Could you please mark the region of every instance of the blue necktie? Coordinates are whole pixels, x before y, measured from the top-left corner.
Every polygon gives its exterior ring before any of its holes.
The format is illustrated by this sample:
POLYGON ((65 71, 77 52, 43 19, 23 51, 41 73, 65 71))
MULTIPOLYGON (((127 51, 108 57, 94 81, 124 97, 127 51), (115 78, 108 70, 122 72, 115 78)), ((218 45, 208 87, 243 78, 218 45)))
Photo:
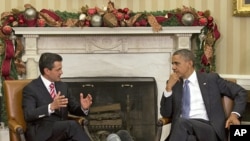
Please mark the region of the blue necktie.
POLYGON ((183 88, 183 92, 182 105, 182 117, 187 118, 189 118, 190 106, 190 89, 188 85, 189 81, 190 82, 189 80, 185 80, 183 88))

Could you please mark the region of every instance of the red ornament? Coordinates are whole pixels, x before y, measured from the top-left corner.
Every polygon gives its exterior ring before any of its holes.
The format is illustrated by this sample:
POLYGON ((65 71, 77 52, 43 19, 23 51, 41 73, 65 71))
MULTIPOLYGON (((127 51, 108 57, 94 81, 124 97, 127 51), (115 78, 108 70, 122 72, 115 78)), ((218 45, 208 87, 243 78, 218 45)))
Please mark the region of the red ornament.
POLYGON ((208 23, 207 18, 204 17, 199 19, 199 24, 200 26, 204 26, 207 25, 207 21, 208 23))
POLYGON ((19 19, 18 21, 18 25, 24 25, 24 20, 23 19, 19 19))
POLYGON ((124 8, 123 11, 123 13, 128 14, 129 10, 129 8, 124 8))
POLYGON ((125 14, 124 17, 125 20, 129 20, 130 19, 130 15, 129 14, 125 14))
POLYGON ((135 25, 133 26, 140 27, 140 23, 139 22, 135 22, 134 24, 135 25))
POLYGON ((214 17, 210 16, 207 18, 208 22, 208 23, 212 23, 213 22, 213 18, 214 17))
POLYGON ((196 13, 200 16, 204 16, 204 12, 200 11, 199 11, 196 13))
POLYGON ((143 19, 139 21, 140 26, 147 26, 148 23, 146 19, 143 19))
POLYGON ((87 27, 91 26, 90 25, 90 21, 89 20, 85 20, 84 26, 85 25, 87 27))
POLYGON ((156 19, 158 23, 161 23, 167 20, 169 20, 164 16, 155 16, 156 19))
POLYGON ((89 8, 87 12, 89 16, 90 15, 93 15, 97 13, 97 10, 94 8, 89 8))
POLYGON ((118 21, 122 21, 124 18, 124 14, 120 12, 117 12, 116 15, 116 17, 118 21))
POLYGON ((37 26, 40 27, 45 27, 46 23, 44 19, 38 19, 37 22, 37 26))
POLYGON ((7 25, 5 26, 4 26, 2 30, 4 34, 9 35, 10 35, 12 31, 12 27, 8 25, 7 25))
POLYGON ((213 24, 215 23, 211 22, 207 24, 208 28, 211 28, 215 25, 213 24))
POLYGON ((15 20, 14 16, 9 16, 8 19, 11 23, 12 22, 15 20))
POLYGON ((111 12, 116 15, 117 12, 118 14, 118 11, 119 10, 115 9, 111 12))

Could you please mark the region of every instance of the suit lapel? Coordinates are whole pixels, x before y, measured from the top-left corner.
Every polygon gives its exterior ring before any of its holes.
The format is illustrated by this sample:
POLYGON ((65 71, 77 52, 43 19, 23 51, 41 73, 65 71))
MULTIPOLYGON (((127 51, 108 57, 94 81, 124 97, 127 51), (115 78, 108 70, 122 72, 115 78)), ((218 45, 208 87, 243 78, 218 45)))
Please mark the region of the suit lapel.
POLYGON ((197 78, 201 92, 202 96, 205 106, 206 109, 209 114, 210 110, 210 105, 209 107, 210 103, 210 98, 208 84, 207 77, 206 79, 205 75, 201 75, 203 74, 197 72, 197 78))
POLYGON ((175 110, 178 111, 176 115, 177 116, 179 116, 181 114, 181 110, 182 104, 179 103, 182 103, 182 99, 183 87, 183 80, 182 80, 178 82, 177 83, 177 84, 173 94, 175 100, 173 101, 176 101, 176 104, 173 105, 177 105, 176 106, 175 110))
POLYGON ((38 89, 41 93, 42 95, 43 93, 42 97, 45 98, 47 99, 45 100, 49 100, 51 102, 53 100, 49 92, 46 87, 42 81, 43 80, 39 77, 37 82, 38 88, 38 89))

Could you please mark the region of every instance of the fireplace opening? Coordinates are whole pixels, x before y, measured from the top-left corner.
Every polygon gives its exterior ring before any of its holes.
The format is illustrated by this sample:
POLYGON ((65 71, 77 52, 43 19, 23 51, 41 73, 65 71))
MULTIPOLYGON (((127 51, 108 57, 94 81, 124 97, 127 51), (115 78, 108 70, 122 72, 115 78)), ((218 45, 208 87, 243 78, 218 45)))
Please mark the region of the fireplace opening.
POLYGON ((157 113, 157 88, 155 79, 152 77, 75 77, 73 78, 62 78, 62 81, 66 82, 76 98, 78 99, 80 91, 85 94, 91 93, 93 99, 93 103, 88 116, 89 123, 88 127, 90 132, 92 136, 95 140, 102 140, 102 138, 110 133, 115 133, 120 130, 127 130, 131 135, 135 141, 150 141, 154 140, 155 135, 156 131, 157 113))

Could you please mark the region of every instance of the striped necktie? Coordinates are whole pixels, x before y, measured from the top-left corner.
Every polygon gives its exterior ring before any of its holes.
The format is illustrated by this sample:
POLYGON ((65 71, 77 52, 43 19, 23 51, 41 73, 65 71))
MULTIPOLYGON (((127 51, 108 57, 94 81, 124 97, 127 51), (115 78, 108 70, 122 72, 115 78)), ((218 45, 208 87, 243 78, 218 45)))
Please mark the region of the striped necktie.
POLYGON ((55 87, 54 83, 52 83, 49 85, 50 89, 50 94, 52 98, 53 99, 54 99, 56 95, 55 92, 55 87))

